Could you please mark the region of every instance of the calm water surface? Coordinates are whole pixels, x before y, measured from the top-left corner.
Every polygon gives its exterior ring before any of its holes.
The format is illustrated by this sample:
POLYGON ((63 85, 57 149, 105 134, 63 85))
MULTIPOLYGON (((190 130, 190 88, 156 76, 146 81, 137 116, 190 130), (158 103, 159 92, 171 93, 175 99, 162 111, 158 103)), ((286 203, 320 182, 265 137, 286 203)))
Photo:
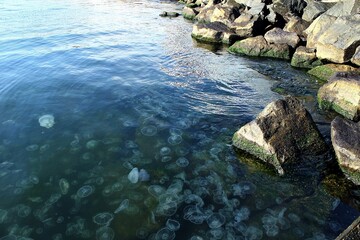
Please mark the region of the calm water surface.
MULTIPOLYGON (((0 8, 0 239, 225 239, 334 239, 359 213, 338 198, 330 195, 318 181, 281 178, 245 164, 247 156, 237 156, 230 146, 232 134, 241 125, 251 120, 265 105, 280 96, 270 90, 276 80, 259 73, 268 71, 263 67, 278 64, 271 61, 256 62, 227 54, 225 50, 214 52, 197 46, 190 37, 192 24, 180 18, 171 19, 157 17, 161 11, 181 11, 181 6, 174 3, 148 0, 131 1, 119 0, 1 0, 0 8), (40 126, 39 118, 45 115, 54 116, 54 123, 50 121, 46 127, 40 126)), ((293 78, 304 78, 304 73, 287 72, 293 78)), ((301 96, 314 96, 306 91, 301 96)))

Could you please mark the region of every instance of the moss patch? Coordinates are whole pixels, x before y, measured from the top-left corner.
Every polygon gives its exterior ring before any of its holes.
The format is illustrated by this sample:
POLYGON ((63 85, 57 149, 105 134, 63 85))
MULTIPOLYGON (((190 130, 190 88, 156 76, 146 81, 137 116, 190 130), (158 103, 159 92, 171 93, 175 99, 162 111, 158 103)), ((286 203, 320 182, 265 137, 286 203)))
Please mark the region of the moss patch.
POLYGON ((339 104, 337 104, 333 102, 331 102, 325 99, 318 95, 317 99, 318 101, 319 107, 324 110, 332 110, 351 120, 356 120, 354 114, 347 110, 343 107, 341 107, 341 105, 345 106, 347 105, 351 105, 351 103, 343 101, 345 103, 339 104))
POLYGON ((340 165, 341 170, 342 170, 346 177, 354 183, 354 184, 359 185, 360 185, 360 172, 356 171, 355 171, 352 169, 350 169, 346 167, 340 165))
POLYGON ((327 81, 335 72, 336 71, 332 69, 325 65, 321 66, 319 66, 312 69, 308 71, 309 74, 314 76, 324 81, 327 81))

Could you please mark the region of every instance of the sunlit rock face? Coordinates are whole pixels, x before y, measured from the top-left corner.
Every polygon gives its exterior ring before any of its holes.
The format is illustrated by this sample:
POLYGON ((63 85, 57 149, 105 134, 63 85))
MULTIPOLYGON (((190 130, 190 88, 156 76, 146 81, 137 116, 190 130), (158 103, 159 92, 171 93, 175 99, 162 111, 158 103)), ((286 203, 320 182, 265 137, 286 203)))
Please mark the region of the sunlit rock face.
POLYGON ((46 114, 46 115, 41 116, 38 120, 41 127, 50 128, 55 124, 54 116, 50 114, 46 114))
POLYGON ((273 102, 266 106, 264 110, 258 115, 256 119, 242 127, 234 134, 233 141, 233 145, 237 148, 244 150, 252 154, 275 167, 279 174, 284 174, 284 168, 287 164, 294 163, 300 159, 302 155, 316 155, 326 151, 326 145, 309 113, 295 97, 287 97, 283 100, 278 100, 273 102))

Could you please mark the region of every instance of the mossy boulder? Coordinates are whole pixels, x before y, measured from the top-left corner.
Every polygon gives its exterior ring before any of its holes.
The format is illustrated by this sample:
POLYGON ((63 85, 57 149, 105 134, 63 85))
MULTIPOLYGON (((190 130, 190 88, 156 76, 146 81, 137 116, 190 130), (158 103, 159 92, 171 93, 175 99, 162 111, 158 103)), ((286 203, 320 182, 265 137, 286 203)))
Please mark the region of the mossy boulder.
POLYGON ((328 81, 332 75, 333 75, 337 72, 347 72, 358 71, 358 69, 354 67, 348 65, 340 64, 327 64, 319 66, 318 66, 308 71, 309 74, 314 76, 324 81, 328 81))
POLYGON ((334 75, 330 80, 330 81, 321 87, 318 92, 318 100, 320 108, 333 110, 347 118, 351 120, 358 121, 360 120, 360 73, 355 73, 339 72, 334 75))
POLYGON ((212 22, 210 23, 198 23, 193 25, 192 36, 194 38, 202 42, 213 43, 220 43, 231 44, 240 38, 239 37, 239 36, 233 31, 224 24, 220 22, 212 22))
POLYGON ((267 163, 273 165, 279 174, 284 174, 286 170, 303 159, 302 156, 314 156, 326 152, 327 147, 323 139, 309 113, 302 105, 299 100, 293 97, 285 97, 285 99, 275 101, 266 106, 264 110, 254 120, 240 128, 234 135, 232 143, 234 147, 245 151, 253 155, 267 163))
POLYGON ((268 43, 273 44, 286 44, 292 47, 292 48, 296 48, 300 41, 300 39, 296 33, 294 32, 288 32, 283 30, 283 29, 278 28, 274 28, 269 31, 265 33, 264 37, 268 43))
POLYGON ((359 123, 356 123, 349 120, 337 117, 331 122, 331 137, 332 143, 337 159, 339 165, 342 170, 349 180, 353 182, 358 185, 360 185, 360 127, 359 123))
POLYGON ((321 60, 319 60, 316 56, 316 54, 315 49, 305 48, 307 47, 301 46, 299 47, 298 47, 292 57, 291 62, 291 66, 299 68, 311 68, 309 69, 319 66, 323 65, 322 64, 321 60))
POLYGON ((229 48, 229 52, 231 53, 250 56, 254 56, 267 57, 284 59, 289 60, 290 58, 290 47, 286 44, 269 44, 262 35, 261 36, 253 37, 242 40, 236 42, 231 46, 229 48))
POLYGON ((183 9, 182 14, 184 18, 190 20, 194 20, 196 16, 199 12, 198 12, 197 8, 192 8, 185 6, 183 9))

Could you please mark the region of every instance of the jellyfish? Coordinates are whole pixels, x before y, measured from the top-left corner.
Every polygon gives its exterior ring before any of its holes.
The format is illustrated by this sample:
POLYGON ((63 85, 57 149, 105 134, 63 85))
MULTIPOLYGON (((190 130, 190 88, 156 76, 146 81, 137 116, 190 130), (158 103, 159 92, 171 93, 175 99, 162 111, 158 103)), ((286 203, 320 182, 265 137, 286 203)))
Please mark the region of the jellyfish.
POLYGON ((141 133, 145 136, 151 137, 152 136, 156 135, 157 133, 157 127, 152 125, 147 125, 149 126, 146 126, 141 129, 141 133))
POLYGON ((119 182, 115 182, 111 187, 113 191, 114 192, 118 192, 122 190, 123 189, 123 185, 119 182))
POLYGON ((161 158, 161 162, 168 162, 172 160, 173 159, 169 156, 164 156, 161 158))
POLYGON ((158 185, 152 185, 148 187, 148 192, 153 196, 156 198, 157 198, 162 194, 166 191, 165 190, 162 186, 158 185))
POLYGON ((87 197, 93 193, 94 191, 94 187, 93 187, 89 185, 85 185, 83 186, 77 191, 77 195, 79 198, 83 198, 87 197))
POLYGON ((138 182, 139 178, 139 172, 138 167, 137 169, 136 167, 132 169, 128 175, 128 180, 132 183, 134 184, 138 182))
POLYGON ((99 225, 106 226, 108 226, 113 219, 114 215, 108 212, 101 212, 103 213, 99 213, 93 217, 93 222, 99 225))
POLYGON ((247 228, 244 234, 245 238, 248 239, 255 240, 262 239, 263 235, 263 233, 259 228, 252 226, 251 226, 247 228))
POLYGON ((149 231, 144 227, 139 228, 136 232, 136 236, 140 239, 146 239, 149 233, 149 231))
POLYGON ((209 239, 222 239, 224 234, 224 230, 220 228, 215 228, 217 229, 212 229, 208 232, 207 237, 208 235, 209 239))
POLYGON ((8 211, 6 210, 0 209, 0 224, 5 222, 8 218, 8 211))
POLYGON ((37 144, 33 144, 26 147, 26 149, 27 151, 32 152, 33 152, 39 149, 39 146, 37 144))
POLYGON ((177 159, 176 164, 180 167, 187 167, 189 164, 188 158, 187 160, 185 157, 181 157, 177 159))
POLYGON ((168 147, 162 147, 160 150, 160 155, 163 156, 169 155, 171 153, 171 149, 168 147))
POLYGON ((122 201, 118 207, 114 212, 116 214, 122 211, 128 207, 129 205, 129 201, 130 200, 126 199, 122 201))
POLYGON ((139 180, 143 182, 145 181, 149 181, 150 180, 150 176, 148 172, 144 169, 140 169, 139 174, 139 180))
POLYGON ((182 142, 182 138, 181 135, 171 135, 168 139, 168 143, 171 145, 177 145, 181 143, 182 142))
POLYGON ((98 145, 98 141, 94 140, 91 140, 86 143, 86 148, 89 149, 93 149, 98 145))
POLYGON ((183 133, 182 130, 181 130, 177 128, 171 128, 169 131, 170 135, 180 135, 180 137, 183 133))
POLYGON ((107 186, 102 190, 102 194, 105 198, 106 197, 110 196, 113 192, 113 190, 112 186, 107 186))
POLYGON ((256 190, 256 186, 253 183, 245 181, 237 184, 233 184, 232 186, 233 194, 239 196, 240 198, 244 198, 248 195, 249 195, 253 194, 256 190))
POLYGON ((19 217, 24 218, 28 216, 29 216, 29 215, 31 212, 31 208, 28 206, 21 204, 20 203, 17 207, 17 213, 19 217))
POLYGON ((176 231, 180 229, 180 223, 177 221, 172 219, 168 219, 166 223, 166 227, 170 230, 172 231, 176 231))
POLYGON ((103 226, 96 230, 96 239, 99 240, 110 240, 114 239, 115 234, 112 228, 105 226, 103 226))
POLYGON ((66 179, 62 178, 59 181, 59 185, 61 193, 64 195, 66 195, 68 192, 70 185, 68 181, 66 179))
POLYGON ((173 240, 175 237, 175 233, 167 228, 163 228, 161 229, 157 232, 155 236, 155 240, 173 240))
POLYGON ((167 201, 163 203, 161 202, 160 202, 156 209, 156 214, 162 216, 171 216, 175 214, 177 210, 177 206, 178 208, 176 201, 167 201))
POLYGON ((213 213, 213 214, 209 216, 206 220, 210 228, 218 228, 222 226, 225 223, 226 217, 219 213, 213 213))
POLYGON ((248 219, 250 215, 250 211, 249 208, 245 207, 241 207, 240 209, 235 211, 235 217, 234 217, 236 222, 240 222, 248 219))
POLYGON ((38 120, 41 127, 50 128, 55 124, 54 117, 54 116, 50 114, 46 114, 46 115, 41 116, 38 120))

